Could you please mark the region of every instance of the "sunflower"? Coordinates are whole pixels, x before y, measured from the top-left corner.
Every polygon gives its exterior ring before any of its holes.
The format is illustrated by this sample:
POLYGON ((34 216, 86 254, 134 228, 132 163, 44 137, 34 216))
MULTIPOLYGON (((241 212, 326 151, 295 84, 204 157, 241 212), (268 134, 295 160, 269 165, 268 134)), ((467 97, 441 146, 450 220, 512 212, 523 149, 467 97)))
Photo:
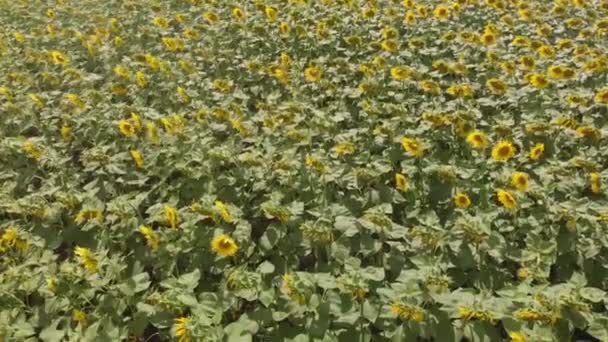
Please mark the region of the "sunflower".
POLYGON ((523 333, 519 332, 510 332, 509 334, 509 338, 510 338, 512 342, 527 342, 526 336, 523 333))
POLYGON ((126 137, 133 137, 136 133, 135 127, 129 121, 125 120, 120 120, 118 124, 119 129, 122 134, 126 137))
POLYGON ((396 53, 398 50, 398 46, 395 40, 388 39, 381 41, 381 48, 385 51, 391 53, 396 53))
POLYGON ((595 95, 594 100, 595 102, 599 104, 608 104, 608 88, 597 91, 599 92, 595 95))
POLYGON ((138 230, 142 235, 145 239, 148 246, 153 250, 157 250, 159 246, 160 240, 157 235, 152 228, 149 227, 144 225, 141 225, 138 230))
POLYGON ((521 191, 526 191, 528 187, 529 177, 527 173, 521 172, 514 172, 511 176, 511 184, 516 188, 521 191))
POLYGON ((59 51, 55 50, 54 50, 50 52, 50 58, 51 60, 54 64, 65 65, 69 62, 69 60, 64 54, 59 51))
POLYGON ((164 209, 165 223, 169 226, 174 229, 177 229, 178 223, 178 213, 176 208, 166 205, 165 204, 164 209))
POLYGON ((144 167, 144 160, 141 154, 138 150, 134 149, 133 149, 129 151, 129 152, 136 166, 136 167, 140 169, 144 167))
POLYGON ((465 193, 461 192, 457 192, 454 197, 454 201, 455 205, 459 208, 464 209, 468 208, 471 204, 471 200, 469 196, 465 193))
POLYGON ((530 159, 535 160, 537 160, 543 155, 545 147, 543 143, 538 143, 529 151, 529 155, 530 159))
POLYGON ((529 83, 533 86, 538 89, 542 89, 546 88, 549 84, 549 82, 545 76, 545 75, 538 73, 532 73, 534 74, 530 74, 526 77, 529 83))
POLYGON ((509 209, 513 209, 517 208, 517 204, 516 200, 511 193, 507 191, 502 189, 498 189, 496 192, 497 198, 500 203, 506 208, 509 209))
POLYGON ((488 144, 489 142, 488 138, 483 132, 477 131, 473 131, 467 135, 466 140, 472 147, 477 149, 481 149, 485 148, 488 144))
POLYGON ((213 239, 211 242, 211 247, 212 251, 219 255, 223 257, 228 257, 233 256, 237 252, 239 248, 233 239, 224 234, 221 234, 213 239))
POLYGON ((395 80, 401 81, 406 80, 411 78, 413 73, 413 70, 407 67, 403 66, 399 66, 391 68, 390 73, 391 77, 395 80))
POLYGON ((492 150, 492 157, 494 160, 501 161, 506 161, 513 157, 515 153, 515 148, 511 142, 503 140, 497 143, 492 150))
POLYGON ((449 10, 446 6, 442 5, 438 5, 434 10, 433 13, 434 17, 441 20, 444 20, 448 18, 450 13, 449 14, 449 10))
POLYGON ((176 318, 174 321, 173 330, 174 328, 175 337, 177 337, 178 341, 179 342, 191 342, 192 340, 190 332, 188 326, 189 318, 187 317, 179 317, 181 318, 176 318))
POLYGON ((244 19, 245 15, 245 12, 239 7, 234 7, 232 10, 232 14, 236 19, 240 20, 244 19))
POLYGON ((321 80, 322 76, 322 70, 320 68, 313 66, 309 66, 311 67, 306 68, 304 72, 305 79, 310 82, 317 82, 321 80))
POLYGON ((97 270, 97 261, 90 249, 83 247, 81 247, 77 246, 74 251, 75 256, 77 256, 80 263, 82 265, 88 270, 92 272, 96 272, 97 270))
POLYGON ((270 6, 266 6, 264 10, 266 16, 269 21, 273 22, 277 19, 278 13, 278 12, 275 8, 270 6))
POLYGON ((421 157, 423 153, 423 147, 415 140, 411 138, 405 137, 404 136, 401 141, 402 146, 404 149, 410 156, 415 157, 421 157))
POLYGON ((492 94, 497 95, 503 95, 508 89, 508 85, 503 81, 499 79, 495 78, 492 78, 488 80, 487 79, 486 86, 492 94))
POLYGON ((494 33, 490 32, 485 32, 481 35, 480 39, 482 44, 488 46, 492 45, 496 43, 496 36, 494 33))
POLYGON ((397 173, 395 175, 395 179, 396 189, 400 191, 404 191, 407 189, 408 185, 408 183, 406 178, 403 174, 397 173))
POLYGON ((599 194, 601 191, 601 175, 597 172, 593 172, 589 174, 590 178, 590 185, 591 191, 595 194, 599 194))

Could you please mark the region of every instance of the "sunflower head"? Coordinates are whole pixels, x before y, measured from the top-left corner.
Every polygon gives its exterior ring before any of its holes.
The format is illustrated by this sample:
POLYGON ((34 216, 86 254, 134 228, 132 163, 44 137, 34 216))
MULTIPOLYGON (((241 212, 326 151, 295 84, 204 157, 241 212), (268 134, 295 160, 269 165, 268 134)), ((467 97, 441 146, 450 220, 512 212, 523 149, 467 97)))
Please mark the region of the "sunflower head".
POLYGON ((223 257, 229 257, 234 255, 238 250, 238 246, 233 239, 224 234, 221 234, 213 239, 211 243, 211 247, 212 251, 219 255, 223 257))
POLYGON ((474 131, 468 134, 466 139, 469 144, 470 145, 474 148, 478 149, 482 149, 486 147, 488 144, 488 137, 482 132, 476 131, 474 131))
POLYGON ((502 206, 508 209, 516 209, 517 207, 517 202, 516 200, 511 193, 507 191, 502 189, 498 189, 496 193, 498 201, 502 204, 502 206))
POLYGON ((468 208, 471 204, 471 200, 469 196, 466 193, 462 192, 458 192, 454 197, 454 201, 455 205, 459 208, 464 209, 468 208))
POLYGON ((521 172, 514 172, 511 177, 511 184, 516 188, 521 191, 523 191, 527 190, 529 181, 529 177, 527 173, 521 172))
POLYGON ((511 142, 507 141, 501 141, 495 145, 492 151, 492 158, 495 160, 500 161, 504 161, 508 160, 514 156, 515 152, 515 148, 511 142))

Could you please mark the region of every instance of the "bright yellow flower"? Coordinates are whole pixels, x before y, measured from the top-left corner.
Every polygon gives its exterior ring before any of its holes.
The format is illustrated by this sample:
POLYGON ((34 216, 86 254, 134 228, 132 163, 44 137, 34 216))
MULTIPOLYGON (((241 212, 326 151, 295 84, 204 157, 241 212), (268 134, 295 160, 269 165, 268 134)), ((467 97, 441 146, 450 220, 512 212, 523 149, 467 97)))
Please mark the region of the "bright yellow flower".
POLYGON ((169 206, 165 205, 164 208, 165 223, 168 225, 173 229, 177 229, 178 223, 178 213, 176 209, 176 208, 169 206))
POLYGON ((88 270, 92 272, 96 272, 98 267, 98 262, 89 248, 81 247, 77 246, 74 251, 75 256, 78 257, 79 263, 85 267, 88 270))
POLYGON ((138 230, 142 235, 145 239, 148 246, 149 247, 153 250, 157 250, 159 246, 160 242, 160 240, 157 235, 152 228, 149 227, 144 225, 141 225, 138 230))
POLYGON ((471 200, 467 193, 462 192, 457 192, 454 197, 454 201, 455 205, 459 208, 464 209, 468 208, 471 204, 471 200))
POLYGON ((126 137, 131 137, 135 136, 136 132, 136 130, 133 124, 132 124, 127 120, 120 120, 118 124, 119 129, 122 134, 126 137))
POLYGON ((188 325, 189 319, 188 317, 175 318, 173 328, 176 339, 177 338, 178 342, 191 342, 192 340, 191 333, 190 333, 188 325))
POLYGON ((146 74, 144 74, 144 72, 140 70, 138 70, 135 74, 135 80, 137 81, 137 85, 141 88, 145 88, 148 83, 147 79, 146 78, 146 74))
POLYGON ((338 156, 348 155, 353 154, 355 150, 355 146, 351 143, 345 142, 346 143, 341 143, 336 145, 334 148, 335 151, 338 156))
POLYGON ((311 67, 306 68, 304 72, 305 79, 310 82, 317 82, 321 80, 323 73, 321 69, 317 67, 313 66, 309 66, 311 67))
POLYGON ((406 177, 402 174, 398 173, 395 174, 395 179, 396 189, 400 191, 404 191, 407 190, 408 184, 406 177))
POLYGON ((144 167, 144 160, 141 154, 138 150, 134 149, 133 149, 129 151, 129 152, 136 166, 136 167, 140 169, 144 167))
POLYGON ((69 141, 71 139, 72 135, 72 128, 68 126, 62 126, 60 130, 60 134, 61 138, 65 141, 69 141))
POLYGON ((224 234, 221 234, 213 239, 211 243, 211 247, 212 251, 221 256, 225 257, 229 257, 234 255, 238 251, 238 247, 234 240, 224 234))
POLYGON ((392 67, 390 71, 391 77, 395 80, 401 81, 410 79, 411 78, 413 74, 413 70, 411 68, 404 66, 399 66, 395 67, 392 67))
POLYGON ((217 14, 213 12, 208 11, 203 14, 203 17, 208 24, 212 25, 219 21, 219 18, 217 14))
POLYGON ((521 172, 514 172, 511 177, 511 184, 516 188, 521 191, 526 191, 528 187, 529 177, 527 173, 521 172))
POLYGON ((241 20, 245 18, 245 13, 240 7, 236 7, 232 9, 232 12, 233 16, 239 20, 241 20))
POLYGON ((594 100, 595 102, 599 104, 608 104, 608 88, 597 91, 599 92, 595 95, 594 100))
POLYGON ((27 141, 23 143, 22 148, 22 149, 29 157, 34 159, 38 161, 41 160, 41 159, 43 155, 43 151, 32 142, 31 141, 27 141))
POLYGON ((512 342, 527 342, 527 340, 524 334, 520 332, 511 332, 510 331, 509 336, 512 342))
POLYGON ((76 224, 80 224, 88 222, 94 220, 101 220, 102 215, 100 211, 96 209, 82 209, 76 216, 74 220, 76 224))
POLYGON ((489 141, 488 137, 482 132, 478 131, 474 131, 468 134, 466 139, 469 144, 474 148, 478 149, 482 149, 486 147, 488 145, 489 141))
POLYGON ((537 160, 543 155, 545 146, 544 145, 543 143, 538 143, 530 150, 529 155, 530 159, 535 160, 537 160))
POLYGON ((502 189, 498 189, 496 192, 497 198, 498 200, 505 208, 510 209, 516 209, 517 207, 517 202, 516 200, 511 193, 507 191, 502 189))
POLYGON ((407 153, 411 156, 417 158, 422 156, 424 151, 423 147, 415 140, 411 138, 405 137, 401 139, 401 142, 402 146, 407 153))
POLYGON ((65 65, 69 63, 69 59, 62 53, 61 52, 56 50, 52 50, 50 53, 50 56, 51 60, 54 64, 65 65))
POLYGON ((591 190, 594 194, 598 194, 601 193, 601 175, 597 172, 593 172, 589 174, 590 178, 590 186, 591 190))
POLYGON ((504 141, 502 141, 498 142, 494 147, 492 151, 492 157, 494 160, 501 161, 505 161, 510 159, 514 156, 515 152, 515 148, 511 142, 502 140, 504 141))
POLYGON ((266 16, 268 20, 272 22, 276 21, 278 15, 278 11, 273 7, 269 6, 266 6, 264 10, 266 16))
POLYGON ((390 39, 386 39, 381 42, 381 48, 385 51, 391 53, 396 53, 398 50, 398 45, 395 41, 390 39))
POLYGON ((450 13, 449 14, 449 10, 446 6, 442 5, 438 5, 434 10, 433 13, 435 18, 442 20, 444 20, 448 18, 450 13))
POLYGON ((219 201, 215 201, 215 205, 218 209, 222 218, 226 223, 230 223, 233 221, 232 216, 230 212, 223 202, 219 201))
POLYGON ((84 311, 77 309, 73 309, 72 314, 72 319, 76 322, 82 324, 84 324, 86 321, 86 314, 84 311))
POLYGON ((528 80, 531 85, 538 89, 542 89, 546 88, 549 84, 549 82, 545 76, 545 75, 538 73, 533 73, 528 76, 528 80))

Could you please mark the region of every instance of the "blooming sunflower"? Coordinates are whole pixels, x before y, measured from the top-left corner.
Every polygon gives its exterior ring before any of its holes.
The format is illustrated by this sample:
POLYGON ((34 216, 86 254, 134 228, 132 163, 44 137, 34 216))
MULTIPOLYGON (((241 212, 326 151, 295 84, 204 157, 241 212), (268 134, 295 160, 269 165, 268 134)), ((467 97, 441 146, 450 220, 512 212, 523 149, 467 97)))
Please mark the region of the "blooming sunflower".
POLYGON ((406 177, 402 174, 399 173, 395 174, 395 182, 397 190, 401 191, 405 191, 407 189, 408 185, 406 177))
POLYGON ((213 239, 211 242, 211 247, 212 251, 219 255, 223 257, 228 257, 233 256, 237 252, 239 248, 235 241, 226 235, 222 234, 213 239))
POLYGON ((498 200, 505 208, 510 209, 516 209, 517 207, 517 202, 516 200, 511 193, 507 191, 502 189, 498 189, 496 192, 497 198, 498 200))
POLYGON ((135 127, 129 121, 125 120, 120 120, 118 124, 119 129, 122 134, 126 137, 133 137, 136 133, 135 127))
POLYGON ((497 143, 492 150, 492 157, 494 160, 501 161, 506 161, 513 157, 515 153, 515 148, 511 142, 503 140, 497 143))
POLYGON ((82 265, 88 270, 92 272, 96 272, 97 270, 97 261, 93 254, 89 248, 81 247, 77 246, 74 251, 75 256, 77 256, 80 263, 82 265))
POLYGON ((189 318, 187 317, 179 317, 174 320, 174 324, 173 327, 176 338, 177 336, 178 342, 188 342, 192 341, 191 335, 188 326, 189 318))
POLYGON ((309 66, 311 67, 306 68, 304 72, 305 79, 310 82, 317 82, 321 80, 322 76, 322 71, 320 68, 313 66, 309 66))
POLYGON ((403 66, 398 66, 397 67, 393 67, 390 71, 391 77, 395 80, 401 81, 410 79, 412 76, 413 72, 410 68, 403 66))
POLYGON ((521 191, 523 191, 527 190, 529 181, 529 177, 527 173, 521 172, 514 172, 511 176, 511 184, 516 188, 521 191))
POLYGON ((488 144, 489 142, 488 138, 483 132, 477 131, 473 131, 467 135, 466 140, 472 147, 477 149, 481 149, 485 148, 488 144))
POLYGON ((538 143, 529 151, 529 155, 530 159, 535 160, 537 160, 543 155, 545 147, 543 143, 538 143))
POLYGON ((401 142, 402 146, 407 153, 411 156, 414 157, 421 157, 423 154, 423 147, 415 140, 411 138, 405 137, 401 139, 401 142))
POLYGON ((454 197, 454 201, 455 205, 459 208, 464 209, 468 208, 471 204, 471 200, 469 196, 466 193, 462 192, 457 192, 454 197))

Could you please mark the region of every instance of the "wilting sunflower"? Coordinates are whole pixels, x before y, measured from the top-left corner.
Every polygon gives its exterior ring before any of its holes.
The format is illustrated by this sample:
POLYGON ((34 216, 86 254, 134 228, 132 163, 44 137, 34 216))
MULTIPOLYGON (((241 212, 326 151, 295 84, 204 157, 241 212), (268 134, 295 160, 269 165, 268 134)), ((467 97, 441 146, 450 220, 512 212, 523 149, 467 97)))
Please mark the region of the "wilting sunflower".
POLYGON ((492 150, 492 157, 494 160, 501 161, 506 161, 513 157, 515 153, 515 148, 511 142, 503 140, 497 143, 492 150))
POLYGON ((502 189, 498 189, 496 192, 497 198, 498 200, 505 208, 510 209, 516 209, 517 207, 517 202, 516 200, 511 193, 507 191, 502 189))
POLYGON ((221 234, 213 239, 211 243, 211 247, 212 251, 221 256, 225 257, 229 257, 234 255, 239 250, 238 246, 233 239, 224 234, 221 234))

